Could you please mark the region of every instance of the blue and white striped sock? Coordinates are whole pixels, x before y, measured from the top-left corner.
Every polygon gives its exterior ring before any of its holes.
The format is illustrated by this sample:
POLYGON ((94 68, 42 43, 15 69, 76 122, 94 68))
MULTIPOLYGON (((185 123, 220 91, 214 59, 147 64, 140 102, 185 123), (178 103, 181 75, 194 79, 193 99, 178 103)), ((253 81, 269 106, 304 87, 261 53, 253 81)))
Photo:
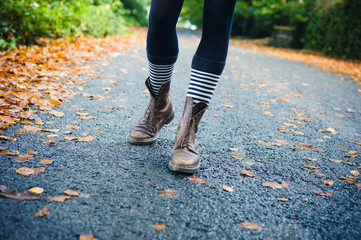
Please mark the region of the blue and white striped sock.
POLYGON ((210 101, 218 82, 220 75, 215 74, 197 70, 192 68, 191 71, 190 83, 189 81, 187 96, 189 96, 193 98, 193 103, 194 105, 201 101, 207 103, 208 105, 210 101))
POLYGON ((159 65, 153 64, 150 62, 149 61, 149 66, 150 84, 151 88, 154 94, 157 95, 160 87, 161 87, 162 84, 168 81, 170 81, 173 73, 174 64, 163 65, 159 65))

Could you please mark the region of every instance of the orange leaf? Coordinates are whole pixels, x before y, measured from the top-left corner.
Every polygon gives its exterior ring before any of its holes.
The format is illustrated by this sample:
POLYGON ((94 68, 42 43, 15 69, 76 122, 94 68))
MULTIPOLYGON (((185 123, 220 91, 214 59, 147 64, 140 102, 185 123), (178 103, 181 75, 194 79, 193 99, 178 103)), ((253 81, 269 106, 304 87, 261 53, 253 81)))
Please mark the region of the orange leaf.
POLYGON ((63 191, 66 195, 73 196, 79 196, 79 193, 78 192, 74 190, 67 189, 63 191))
POLYGON ((260 226, 254 223, 248 222, 243 222, 239 225, 244 229, 248 229, 254 231, 260 231, 264 229, 260 226))
POLYGON ((43 208, 33 214, 37 217, 43 217, 49 215, 49 209, 46 204, 43 208))
POLYGON ((326 185, 334 185, 334 184, 333 180, 321 180, 322 183, 326 185))
POLYGON ((97 240, 99 239, 93 236, 95 235, 91 234, 87 234, 89 235, 83 234, 82 234, 79 236, 79 240, 97 240))
POLYGON ((201 179, 203 178, 196 177, 193 175, 190 177, 189 178, 190 180, 194 182, 202 184, 206 184, 205 180, 201 179))
POLYGON ((36 168, 32 168, 22 167, 24 168, 20 168, 16 170, 17 173, 24 176, 32 176, 36 174, 41 173, 45 171, 45 168, 43 167, 36 168))
POLYGON ((291 185, 286 181, 282 181, 281 184, 280 184, 276 182, 266 182, 262 184, 262 186, 269 187, 273 189, 276 189, 287 188, 291 185))
POLYGON ((234 189, 228 186, 224 185, 222 186, 223 190, 224 190, 228 192, 233 192, 234 190, 234 189))
POLYGON ((277 198, 278 200, 284 202, 288 202, 290 200, 286 198, 277 198))
POLYGON ((250 177, 254 177, 254 174, 250 172, 245 170, 241 170, 241 172, 242 174, 247 176, 250 177))
POLYGON ((329 196, 333 195, 333 193, 320 190, 313 190, 311 191, 319 195, 324 196, 329 196))
POLYGON ((69 196, 56 196, 49 198, 49 201, 52 201, 63 202, 69 199, 71 197, 69 196))
POLYGON ((153 229, 158 230, 163 230, 167 227, 163 224, 155 224, 154 226, 153 224, 153 229))
POLYGON ((178 191, 170 189, 166 189, 161 191, 160 190, 159 196, 165 197, 169 197, 174 198, 179 196, 180 195, 175 193, 178 191))

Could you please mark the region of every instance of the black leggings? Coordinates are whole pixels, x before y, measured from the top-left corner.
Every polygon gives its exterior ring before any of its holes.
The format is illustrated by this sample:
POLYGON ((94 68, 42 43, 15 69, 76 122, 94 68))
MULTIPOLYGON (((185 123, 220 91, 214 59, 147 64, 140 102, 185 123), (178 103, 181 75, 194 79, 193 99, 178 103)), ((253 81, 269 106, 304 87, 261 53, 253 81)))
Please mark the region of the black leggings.
MULTIPOLYGON (((204 0, 202 37, 194 58, 192 63, 192 67, 201 70, 218 74, 222 72, 227 55, 230 34, 234 9, 236 0, 204 0)), ((147 39, 147 52, 149 61, 154 64, 170 64, 175 63, 178 55, 178 43, 176 30, 176 26, 184 0, 152 0, 151 4, 149 20, 149 27, 147 39)))

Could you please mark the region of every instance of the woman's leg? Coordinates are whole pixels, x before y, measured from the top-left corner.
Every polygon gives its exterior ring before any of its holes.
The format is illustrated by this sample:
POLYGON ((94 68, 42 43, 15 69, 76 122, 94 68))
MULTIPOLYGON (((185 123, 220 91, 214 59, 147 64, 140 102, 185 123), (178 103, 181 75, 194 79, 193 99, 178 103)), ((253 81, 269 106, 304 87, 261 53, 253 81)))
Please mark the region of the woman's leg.
POLYGON ((236 0, 205 0, 203 18, 203 30, 201 42, 193 59, 191 76, 185 105, 182 118, 179 124, 172 155, 169 165, 170 170, 185 173, 194 173, 200 168, 200 156, 197 141, 195 140, 198 129, 198 125, 203 115, 207 108, 224 67, 227 54, 231 27, 234 9, 236 0))
POLYGON ((187 96, 193 97, 193 103, 195 104, 202 101, 208 104, 210 101, 224 67, 227 55, 233 15, 236 0, 205 0, 204 5, 202 38, 192 62, 192 67, 190 83, 189 83, 187 96))
POLYGON ((151 4, 149 20, 149 26, 147 38, 147 55, 149 63, 150 82, 151 88, 154 94, 157 95, 160 86, 171 79, 173 71, 173 67, 178 55, 178 43, 176 30, 176 26, 183 3, 184 0, 152 0, 151 4))
POLYGON ((147 39, 147 54, 149 65, 149 77, 146 81, 146 85, 150 92, 150 100, 146 111, 133 128, 130 135, 129 142, 133 144, 144 145, 154 143, 157 139, 159 130, 166 124, 172 121, 174 117, 174 110, 169 97, 170 81, 173 71, 173 66, 177 58, 178 52, 178 43, 176 31, 176 26, 183 2, 183 0, 152 0, 149 19, 149 27, 147 39))

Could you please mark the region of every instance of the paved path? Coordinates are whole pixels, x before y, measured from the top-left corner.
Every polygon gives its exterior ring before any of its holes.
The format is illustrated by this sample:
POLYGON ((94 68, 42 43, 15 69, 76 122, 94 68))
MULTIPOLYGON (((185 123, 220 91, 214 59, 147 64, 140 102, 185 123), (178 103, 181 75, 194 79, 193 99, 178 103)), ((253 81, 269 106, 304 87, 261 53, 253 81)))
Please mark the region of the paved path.
MULTIPOLYGON (((39 151, 33 160, 23 164, 14 162, 11 157, 0 156, 0 183, 23 192, 34 186, 44 187, 45 191, 42 195, 48 197, 59 195, 66 189, 75 189, 81 193, 80 197, 74 197, 64 202, 53 202, 44 200, 22 201, 0 198, 0 239, 77 239, 79 235, 92 233, 99 239, 296 239, 361 239, 361 188, 345 182, 338 177, 350 177, 350 171, 361 165, 360 157, 347 158, 348 151, 360 151, 361 147, 353 142, 361 142, 361 129, 360 86, 353 83, 349 77, 323 71, 312 65, 287 60, 231 46, 227 66, 212 101, 211 107, 203 118, 198 136, 202 160, 200 171, 194 175, 205 180, 207 184, 200 184, 189 180, 189 176, 170 172, 167 167, 184 102, 191 60, 199 39, 198 34, 181 31, 179 60, 176 65, 171 94, 177 115, 173 122, 163 129, 157 142, 152 146, 136 146, 126 143, 132 126, 143 112, 148 99, 143 82, 147 76, 144 46, 140 46, 110 61, 99 62, 94 64, 105 78, 88 79, 90 84, 81 92, 106 97, 102 100, 90 99, 78 94, 63 106, 69 107, 60 109, 66 114, 64 118, 42 115, 43 121, 54 121, 43 127, 60 129, 55 146, 50 147, 42 142, 47 138, 39 133, 29 133, 17 136, 17 142, 0 142, 1 146, 24 153, 28 150, 39 151), (24 177, 14 172, 20 167, 40 167, 39 159, 50 159, 55 162, 47 167, 45 172, 31 177, 24 177), (73 135, 78 136, 83 132, 97 137, 93 142, 64 141, 66 125, 74 125, 75 121, 79 127, 73 135), (286 181, 291 185, 287 188, 273 189, 262 186, 263 182, 286 181), (98 116, 93 120, 80 120, 74 105, 87 109, 91 116, 98 116), (255 223, 264 228, 261 232, 243 229, 239 224, 245 221, 255 223), (46 203, 51 213, 43 218, 34 217, 34 212, 42 208, 46 203), (175 189, 177 197, 173 198, 159 196, 160 190, 175 189), (311 190, 323 190, 334 194, 328 197, 317 195, 311 190), (240 170, 247 170, 255 174, 253 178, 241 175, 240 170), (165 224, 165 230, 153 230, 153 224, 165 224), (231 186, 235 192, 222 191, 222 185, 231 186), (333 128, 338 134, 314 130, 333 128), (329 179, 335 182, 331 187, 320 181, 329 179), (317 172, 304 166, 311 165, 319 167, 317 172), (238 148, 239 152, 231 152, 228 148, 238 148), (288 198, 288 202, 280 201, 276 198, 288 198), (327 160, 338 158, 342 163, 327 160), (306 162, 303 158, 316 158, 310 161, 306 162), (243 160, 236 159, 231 156, 241 156, 243 160), (352 109, 354 113, 347 112, 347 108, 352 109), (104 106, 115 106, 111 110, 104 106)), ((21 126, 15 126, 5 132, 10 137, 21 126)), ((356 182, 361 183, 360 177, 356 177, 356 182)))

